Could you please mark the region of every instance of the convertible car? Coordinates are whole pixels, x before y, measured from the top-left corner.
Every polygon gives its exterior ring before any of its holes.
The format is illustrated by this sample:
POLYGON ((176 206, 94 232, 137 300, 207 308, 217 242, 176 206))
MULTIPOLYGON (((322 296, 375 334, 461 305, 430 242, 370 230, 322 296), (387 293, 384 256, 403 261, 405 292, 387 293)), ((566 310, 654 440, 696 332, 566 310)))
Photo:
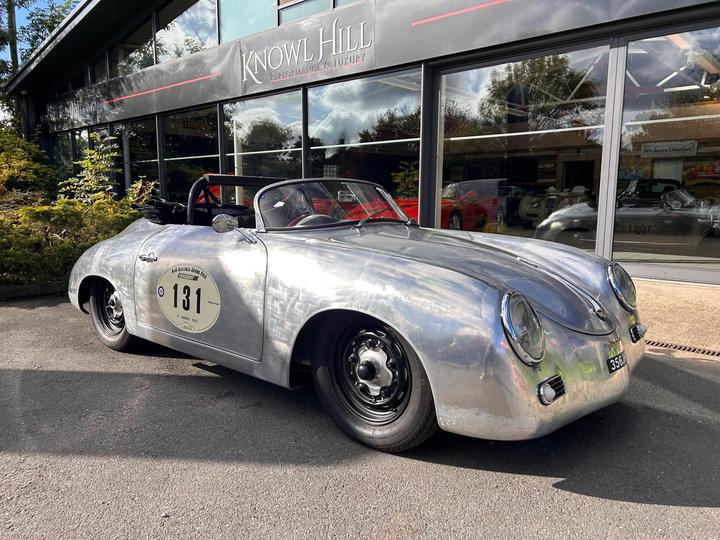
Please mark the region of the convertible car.
POLYGON ((91 248, 76 262, 68 285, 73 306, 89 313, 100 340, 114 350, 126 351, 143 338, 291 389, 311 375, 322 405, 341 430, 361 443, 386 451, 403 451, 424 441, 439 428, 464 435, 505 441, 541 437, 591 412, 618 401, 629 387, 631 374, 643 354, 645 329, 638 319, 633 281, 620 266, 563 245, 499 235, 423 228, 407 217, 383 187, 366 181, 339 179, 306 179, 271 183, 263 179, 206 175, 193 185, 186 205, 158 202, 145 209, 147 214, 118 235, 91 248))

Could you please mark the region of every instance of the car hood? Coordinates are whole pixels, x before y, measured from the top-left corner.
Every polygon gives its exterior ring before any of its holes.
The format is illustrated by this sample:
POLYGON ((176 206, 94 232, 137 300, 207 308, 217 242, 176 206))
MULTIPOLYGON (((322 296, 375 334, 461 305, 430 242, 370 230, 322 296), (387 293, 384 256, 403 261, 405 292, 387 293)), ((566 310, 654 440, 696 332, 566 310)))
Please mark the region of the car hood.
POLYGON ((366 249, 396 257, 434 265, 462 273, 504 289, 520 292, 528 298, 539 313, 572 330, 593 335, 605 335, 613 331, 612 325, 594 313, 592 296, 557 272, 542 265, 542 261, 532 261, 521 254, 483 242, 479 239, 435 229, 409 228, 398 225, 385 225, 378 223, 365 225, 362 230, 352 229, 327 229, 312 235, 315 241, 319 240, 318 236, 329 242, 355 248, 366 249))

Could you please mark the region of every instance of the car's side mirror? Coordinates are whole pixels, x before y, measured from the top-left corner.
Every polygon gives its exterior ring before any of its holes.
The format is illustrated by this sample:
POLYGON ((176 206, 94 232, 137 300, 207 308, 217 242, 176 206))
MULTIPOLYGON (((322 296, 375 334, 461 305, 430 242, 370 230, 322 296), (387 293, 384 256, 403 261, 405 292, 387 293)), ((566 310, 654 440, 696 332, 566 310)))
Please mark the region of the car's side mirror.
POLYGON ((237 218, 231 216, 226 214, 219 214, 213 218, 212 223, 212 227, 216 233, 224 233, 232 231, 238 227, 238 222, 237 218))
POLYGON ((679 210, 683 208, 683 206, 681 202, 676 200, 674 200, 670 202, 670 208, 674 210, 679 210))

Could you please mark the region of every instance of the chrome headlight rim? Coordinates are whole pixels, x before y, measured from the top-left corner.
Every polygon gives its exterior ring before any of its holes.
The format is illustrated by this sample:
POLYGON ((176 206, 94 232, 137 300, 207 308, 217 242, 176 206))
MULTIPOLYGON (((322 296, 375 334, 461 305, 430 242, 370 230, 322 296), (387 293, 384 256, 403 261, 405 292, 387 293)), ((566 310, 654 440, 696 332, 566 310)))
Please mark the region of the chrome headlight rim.
POLYGON ((503 295, 501 303, 501 319, 504 331, 513 350, 523 363, 531 367, 537 367, 543 360, 545 356, 545 343, 544 330, 536 311, 524 295, 514 292, 509 291, 503 295), (523 346, 512 319, 511 310, 511 303, 516 298, 525 303, 535 319, 541 331, 541 352, 538 357, 532 356, 523 346))
POLYGON ((631 302, 623 291, 616 274, 616 270, 619 269, 627 275, 629 279, 629 281, 633 288, 634 296, 636 296, 635 286, 626 270, 619 264, 615 262, 609 264, 607 270, 607 275, 610 285, 623 308, 633 314, 637 308, 636 302, 631 302))

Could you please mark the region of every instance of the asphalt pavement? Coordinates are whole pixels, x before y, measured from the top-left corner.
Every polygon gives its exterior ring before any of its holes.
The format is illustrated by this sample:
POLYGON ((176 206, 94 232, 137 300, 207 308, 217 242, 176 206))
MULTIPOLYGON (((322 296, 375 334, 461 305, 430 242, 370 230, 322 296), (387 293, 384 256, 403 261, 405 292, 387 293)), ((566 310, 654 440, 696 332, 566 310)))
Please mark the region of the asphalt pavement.
POLYGON ((151 344, 140 354, 120 354, 103 347, 94 337, 89 317, 73 310, 62 296, 0 304, 0 538, 154 538, 483 537, 720 538, 720 361, 668 355, 659 350, 650 351, 637 370, 631 391, 623 401, 538 440, 518 443, 499 443, 440 433, 423 446, 402 455, 386 455, 358 445, 341 434, 326 417, 311 387, 291 392, 151 344))

